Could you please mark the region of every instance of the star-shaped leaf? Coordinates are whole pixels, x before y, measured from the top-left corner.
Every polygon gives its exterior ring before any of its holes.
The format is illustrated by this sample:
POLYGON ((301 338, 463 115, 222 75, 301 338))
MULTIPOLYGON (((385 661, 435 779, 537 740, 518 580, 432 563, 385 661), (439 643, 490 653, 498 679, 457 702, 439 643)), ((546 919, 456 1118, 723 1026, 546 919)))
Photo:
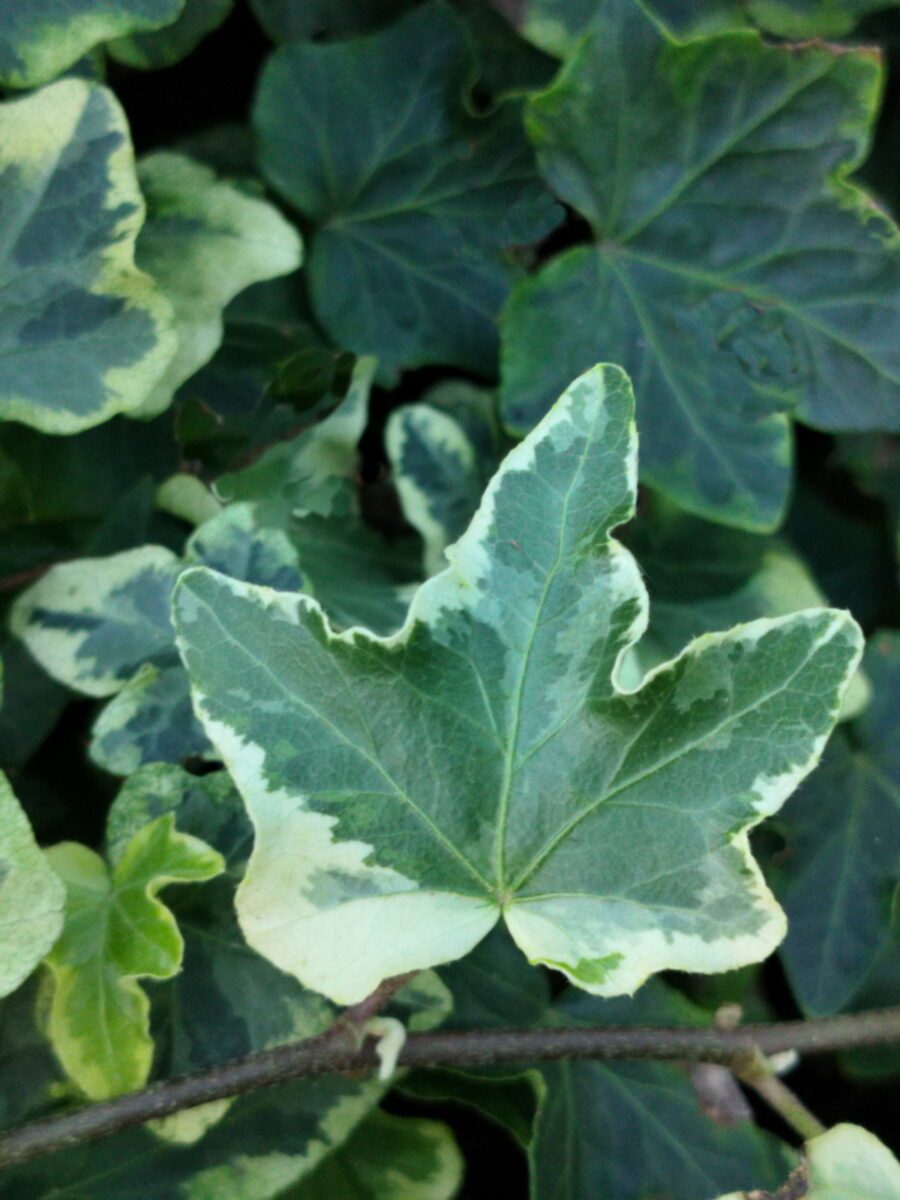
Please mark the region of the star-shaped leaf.
POLYGON ((135 266, 135 242, 144 220, 144 204, 138 186, 126 119, 112 93, 103 87, 70 78, 0 107, 0 289, 0 417, 20 421, 50 433, 71 433, 96 425, 117 413, 137 411, 172 359, 176 346, 171 306, 151 278, 135 266))
POLYGON ((840 430, 899 427, 900 417, 900 235, 885 213, 847 178, 866 154, 882 77, 877 53, 818 44, 766 46, 755 33, 726 34, 682 44, 671 40, 633 0, 605 0, 598 26, 581 44, 552 87, 529 102, 526 123, 547 180, 591 225, 595 241, 564 252, 517 286, 504 313, 504 418, 516 431, 530 428, 572 376, 600 358, 623 364, 635 380, 644 477, 684 507, 710 519, 753 529, 773 528, 783 513, 790 479, 790 412, 815 427, 840 430))
POLYGON ((650 973, 669 967, 718 972, 765 956, 783 936, 783 919, 748 852, 747 830, 777 808, 816 762, 860 653, 860 632, 847 614, 816 610, 700 638, 631 694, 617 686, 617 664, 647 624, 647 599, 636 562, 610 535, 634 510, 636 448, 631 387, 619 368, 598 367, 577 380, 496 474, 469 529, 448 553, 449 567, 419 588, 402 631, 385 639, 355 629, 336 635, 316 601, 234 582, 205 569, 185 573, 175 595, 176 627, 198 714, 244 797, 257 833, 254 851, 237 905, 250 944, 303 981, 339 1001, 357 1001, 386 976, 462 956, 503 916, 529 959, 556 966, 588 990, 607 995, 635 989, 650 973))
POLYGON ((46 854, 67 889, 66 916, 62 934, 46 960, 55 980, 47 1030, 66 1073, 94 1100, 143 1086, 149 1073, 154 1048, 149 1032, 149 1000, 137 981, 141 978, 167 979, 179 970, 184 944, 171 911, 156 897, 160 888, 174 882, 203 882, 223 870, 222 856, 198 839, 175 830, 173 816, 163 815, 140 830, 121 852, 110 869, 100 856, 78 842, 59 843, 46 854))
POLYGON ((442 362, 491 373, 497 354, 496 318, 515 273, 504 255, 509 246, 537 241, 559 219, 560 211, 537 177, 533 155, 521 128, 521 102, 509 101, 483 117, 471 115, 463 95, 473 81, 473 56, 461 25, 443 3, 424 5, 380 34, 335 44, 290 43, 275 51, 263 71, 254 114, 262 171, 272 186, 312 224, 307 280, 315 313, 336 343, 359 354, 376 354, 386 368, 442 362))

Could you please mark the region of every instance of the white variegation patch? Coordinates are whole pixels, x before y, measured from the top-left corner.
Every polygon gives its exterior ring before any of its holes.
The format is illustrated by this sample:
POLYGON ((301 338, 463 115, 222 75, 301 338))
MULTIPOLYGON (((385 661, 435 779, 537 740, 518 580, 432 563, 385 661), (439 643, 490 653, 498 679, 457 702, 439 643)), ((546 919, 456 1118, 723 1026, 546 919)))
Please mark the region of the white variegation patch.
POLYGON ((171 639, 139 610, 145 584, 168 591, 172 587, 180 567, 178 558, 163 546, 146 546, 104 558, 85 558, 55 566, 18 598, 11 613, 11 628, 47 672, 61 682, 89 696, 104 697, 117 693, 143 660, 139 658, 125 675, 119 647, 115 645, 117 627, 127 641, 146 643, 149 656, 157 640, 163 645, 171 639), (101 626, 107 626, 101 651, 109 660, 105 661, 89 648, 89 641, 101 626), (125 595, 132 588, 134 595, 125 595))
MULTIPOLYGON (((435 486, 427 475, 419 475, 407 461, 412 436, 428 447, 429 455, 442 460, 445 469, 466 476, 474 473, 476 463, 475 448, 458 423, 449 415, 425 403, 392 413, 386 427, 385 443, 388 456, 394 467, 395 484, 406 518, 422 537, 425 549, 424 559, 426 574, 434 574, 445 565, 444 554, 447 543, 447 529, 435 510, 435 498, 427 485, 435 486)), ((421 464, 422 471, 427 471, 429 463, 421 464)))
POLYGON ((12 180, 0 266, 3 288, 4 341, 13 336, 24 313, 39 317, 46 307, 63 305, 56 318, 60 330, 52 342, 3 345, 3 354, 18 353, 21 363, 13 390, 0 390, 0 414, 50 433, 75 433, 122 413, 136 411, 172 359, 176 346, 171 305, 149 276, 135 265, 135 243, 146 213, 135 172, 134 156, 125 114, 110 90, 75 78, 62 80, 0 108, 0 167, 8 169, 12 180), (34 271, 16 259, 17 241, 33 222, 46 221, 54 243, 69 220, 42 210, 56 173, 67 163, 78 179, 78 165, 71 165, 79 154, 95 169, 102 160, 105 175, 101 214, 112 213, 116 218, 112 227, 92 236, 83 233, 34 271), (77 331, 83 294, 99 297, 114 311, 100 327, 81 339, 77 331), (146 324, 144 334, 122 350, 122 365, 110 365, 109 342, 123 336, 117 316, 139 315, 146 324), (90 109, 94 127, 88 135, 80 127, 90 109), (91 405, 86 404, 82 392, 91 391, 91 405), (58 374, 54 387, 48 382, 55 370, 58 374), (98 124, 103 124, 106 137, 98 136, 98 124), (39 368, 29 368, 29 357, 39 368))
MULTIPOLYGON (((266 786, 264 751, 236 736, 231 728, 209 717, 202 698, 195 694, 196 709, 246 802, 255 832, 254 848, 236 899, 239 920, 249 943, 278 966, 339 1003, 354 1003, 373 990, 384 976, 450 961, 466 953, 490 930, 500 915, 497 905, 450 893, 423 896, 416 883, 395 871, 369 864, 374 847, 360 842, 335 841, 331 833, 336 820, 307 808, 305 798, 266 786), (315 896, 315 880, 333 879, 327 898, 315 896), (297 922, 301 923, 305 936, 297 937, 297 922)), ((266 599, 288 616, 296 614, 298 598, 271 592, 266 599)))
MULTIPOLYGON (((617 369, 600 367, 577 379, 528 438, 510 453, 490 484, 467 532, 446 551, 447 568, 418 588, 403 628, 388 638, 357 628, 335 633, 316 601, 247 585, 200 570, 186 573, 176 594, 176 623, 198 714, 238 785, 255 826, 256 843, 237 907, 250 944, 303 982, 341 1002, 357 1002, 387 976, 460 957, 487 933, 502 911, 514 937, 530 959, 555 966, 588 991, 607 996, 631 991, 659 970, 723 971, 766 956, 784 935, 784 919, 749 852, 748 829, 777 807, 816 762, 859 656, 860 634, 849 615, 819 610, 740 626, 728 634, 705 634, 630 690, 624 686, 626 656, 647 628, 648 598, 634 558, 611 535, 632 510, 636 484, 636 437, 628 389, 617 369), (490 646, 494 702, 484 706, 497 746, 499 794, 480 794, 475 778, 445 799, 495 823, 494 850, 474 829, 471 843, 449 844, 439 816, 428 816, 409 798, 432 786, 440 763, 429 741, 414 751, 424 764, 403 794, 425 831, 409 834, 470 870, 473 888, 424 886, 414 870, 388 867, 395 832, 387 809, 380 829, 375 798, 364 818, 367 837, 355 839, 296 786, 282 786, 270 760, 290 764, 291 721, 306 740, 316 725, 356 754, 341 765, 334 786, 353 799, 353 763, 376 763, 379 747, 365 723, 341 726, 355 674, 377 705, 390 706, 391 663, 428 652, 429 638, 440 647, 490 646), (688 841, 667 860, 664 828, 655 847, 643 817, 623 855, 639 864, 631 886, 652 889, 658 880, 675 877, 667 897, 636 899, 595 879, 584 818, 624 808, 604 801, 703 750, 730 756, 745 716, 759 712, 762 722, 788 722, 770 757, 779 772, 768 771, 751 729, 739 748, 737 782, 696 780, 708 809, 681 809, 658 778, 638 802, 669 814, 688 841), (579 713, 571 736, 598 737, 599 763, 564 750, 550 765, 525 767, 579 713), (625 730, 639 707, 664 721, 656 756, 625 730), (748 675, 744 665, 759 655, 760 671, 772 671, 780 638, 791 650, 789 673, 748 675), (518 744, 523 702, 538 707, 540 723, 529 720, 530 751, 518 744), (543 518, 532 506, 544 495, 557 528, 530 529, 543 518), (603 477, 589 480, 583 470, 589 452, 603 465, 603 477), (528 688, 533 644, 541 666, 540 688, 528 688), (297 664, 292 666, 285 625, 298 627, 297 664), (325 680, 322 647, 334 646, 334 675, 325 680), (610 682, 598 678, 595 656, 606 648, 610 682), (509 822, 516 823, 515 864, 507 869, 509 822), (267 627, 283 649, 267 664, 267 627), (567 805, 554 820, 554 779, 567 805), (620 763, 604 784, 602 754, 620 763), (581 771, 588 791, 583 797, 568 774, 581 771), (806 688, 812 688, 811 728, 805 727, 806 688), (558 589, 542 627, 543 606, 552 585, 558 589), (253 737, 241 731, 244 713, 253 714, 253 737), (615 441, 607 451, 607 429, 615 411, 615 441), (632 749, 637 761, 614 787, 632 749), (808 667, 813 672, 792 691, 793 680, 808 667), (278 725, 270 751, 266 720, 278 725), (519 805, 531 805, 533 832, 519 805), (254 694, 254 673, 268 697, 254 694), (251 650, 241 630, 254 632, 251 650)), ((437 704, 455 705, 436 674, 428 680, 437 704)), ((318 763, 319 793, 329 793, 329 759, 318 763)), ((440 746, 443 729, 429 724, 423 726, 440 746)), ((423 876, 435 866, 423 843, 423 876)), ((402 724, 388 738, 406 736, 402 724)))
POLYGON ((223 308, 241 291, 255 283, 287 274, 301 266, 302 250, 299 234, 270 203, 241 191, 231 183, 218 180, 211 168, 174 153, 155 153, 138 162, 138 175, 148 206, 148 216, 137 242, 137 262, 154 279, 172 306, 178 342, 176 351, 162 377, 142 403, 138 415, 150 417, 167 409, 178 387, 211 358, 223 338, 223 308))

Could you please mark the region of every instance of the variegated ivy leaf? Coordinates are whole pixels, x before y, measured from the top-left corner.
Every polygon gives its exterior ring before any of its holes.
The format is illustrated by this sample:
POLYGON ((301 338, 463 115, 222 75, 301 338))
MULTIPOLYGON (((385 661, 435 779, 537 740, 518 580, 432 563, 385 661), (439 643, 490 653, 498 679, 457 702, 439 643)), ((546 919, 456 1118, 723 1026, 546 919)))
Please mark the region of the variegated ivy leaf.
POLYGON ((502 917, 529 959, 557 967, 588 991, 618 995, 664 967, 718 972, 766 956, 784 935, 784 921, 748 850, 747 830, 778 807, 818 759, 860 652, 860 633, 848 614, 817 610, 701 638, 630 693, 618 685, 618 663, 646 626, 647 599, 636 562, 610 535, 634 510, 636 449, 631 388, 619 368, 598 367, 577 380, 496 474, 470 527, 448 554, 449 567, 419 588, 402 631, 384 639, 356 629, 336 635, 315 600, 241 584, 204 569, 186 573, 175 594, 176 627, 198 714, 243 795, 257 832, 254 852, 237 900, 243 928, 252 946, 307 984, 339 1001, 358 1001, 384 977, 462 956, 502 917))
POLYGON ((0 250, 0 415, 51 433, 71 433, 99 423, 117 413, 138 411, 168 365, 176 348, 171 306, 151 278, 134 265, 135 241, 144 219, 144 206, 137 183, 126 119, 112 93, 100 86, 69 78, 22 99, 0 104, 0 228, 4 230, 0 250))
MULTIPOLYGON (((633 0, 636 6, 640 2, 662 24, 679 38, 753 28, 788 38, 814 38, 837 37, 848 33, 867 15, 893 6, 896 0, 799 0, 705 0, 700 5, 694 0, 633 0)), ((525 0, 516 21, 524 36, 549 53, 565 58, 574 51, 580 38, 603 19, 604 0, 525 0)))
POLYGON ((485 487, 500 460, 505 445, 494 414, 493 395, 464 383, 453 382, 434 387, 420 402, 393 410, 387 423, 385 442, 404 516, 423 538, 425 572, 431 574, 445 566, 444 549, 461 535, 476 510, 485 487))
POLYGON ((0 0, 0 85, 11 87, 30 88, 46 82, 64 71, 102 41, 139 31, 155 29, 175 21, 186 0, 24 0, 0 0))
POLYGON ((815 427, 841 431, 900 427, 900 239, 892 222, 848 177, 866 153, 882 82, 878 54, 821 44, 767 45, 753 33, 725 34, 681 45, 661 31, 634 0, 605 0, 599 20, 550 89, 529 101, 526 124, 547 180, 591 223, 595 241, 566 251, 516 288, 504 315, 503 400, 506 421, 516 431, 532 427, 567 380, 600 357, 620 362, 635 379, 645 479, 695 514, 751 529, 771 529, 782 515, 790 478, 790 412, 815 427))
MULTIPOLYGON (((849 1124, 840 1124, 806 1143, 804 1162, 787 1184, 795 1195, 803 1196, 807 1200, 894 1200, 900 1193, 900 1163, 884 1143, 862 1127, 849 1124)), ((749 1200, 755 1193, 733 1192, 719 1200, 749 1200)))
POLYGON ((54 567, 16 601, 11 620, 13 631, 24 640, 30 652, 51 676, 88 696, 113 698, 96 719, 90 751, 95 761, 114 773, 127 775, 143 762, 176 761, 210 752, 209 744, 191 711, 187 681, 176 650, 170 616, 170 600, 176 579, 187 566, 205 562, 224 572, 278 588, 297 589, 302 579, 295 548, 283 531, 258 527, 248 506, 236 503, 200 527, 188 541, 184 559, 161 546, 145 546, 104 558, 79 559, 54 567))
POLYGON ((130 66, 142 69, 153 69, 169 66, 178 62, 192 52, 205 36, 220 26, 232 9, 233 0, 183 0, 183 7, 177 19, 158 30, 134 33, 124 38, 118 38, 106 46, 106 50, 113 58, 130 66))
POLYGON ((292 516, 329 516, 347 507, 347 484, 355 471, 358 455, 357 447, 367 424, 369 396, 377 364, 375 358, 362 358, 355 365, 347 394, 339 406, 327 417, 290 440, 280 442, 267 450, 253 463, 240 471, 220 476, 214 484, 215 493, 224 502, 244 501, 253 505, 255 518, 264 525, 282 525, 292 516))
POLYGON ((143 978, 168 979, 179 970, 184 945, 173 915, 157 897, 159 889, 174 882, 201 882, 217 876, 223 868, 222 856, 198 839, 176 831, 172 815, 163 815, 138 832, 108 866, 98 854, 75 842, 63 842, 46 851, 48 860, 65 885, 67 895, 64 931, 46 960, 55 981, 47 1030, 66 1073, 90 1099, 100 1099, 143 1086, 149 1074, 154 1049, 149 1030, 149 1000, 137 980, 143 978))
POLYGON ((168 407, 177 388, 213 356, 223 337, 223 309, 238 293, 254 283, 293 272, 301 263, 301 241, 295 229, 267 202, 217 178, 211 169, 175 153, 156 153, 138 163, 138 176, 147 204, 148 216, 137 243, 137 263, 154 279, 172 305, 179 347, 162 377, 141 406, 141 416, 154 415, 168 407))
POLYGON ((562 213, 537 178, 533 156, 521 128, 521 102, 509 100, 485 115, 474 116, 464 94, 474 81, 474 57, 461 24, 444 3, 428 3, 377 34, 329 44, 291 42, 276 50, 264 68, 254 112, 262 172, 275 190, 312 224, 308 268, 310 296, 315 313, 334 342, 359 354, 377 354, 385 370, 439 362, 492 374, 497 354, 496 317, 515 275, 507 248, 537 241, 559 220, 562 213))
POLYGON ((401 1118, 376 1111, 359 1126, 342 1146, 326 1158, 315 1172, 283 1196, 282 1200, 380 1200, 453 1200, 461 1186, 464 1169, 463 1159, 451 1130, 443 1123, 430 1120, 401 1118))
POLYGON ((29 823, 4 774, 0 771, 0 998, 16 989, 49 951, 62 929, 65 896, 61 881, 47 863, 36 843, 29 823))

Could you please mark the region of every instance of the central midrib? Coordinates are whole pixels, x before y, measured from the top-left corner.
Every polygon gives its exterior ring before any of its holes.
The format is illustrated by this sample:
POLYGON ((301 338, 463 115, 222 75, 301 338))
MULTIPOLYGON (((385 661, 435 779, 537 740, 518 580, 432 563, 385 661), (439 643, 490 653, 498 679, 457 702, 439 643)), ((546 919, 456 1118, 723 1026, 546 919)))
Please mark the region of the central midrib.
MULTIPOLYGON (((502 899, 505 895, 506 845, 506 833, 512 789, 515 778, 524 691, 531 662, 531 655, 541 622, 541 617, 552 585, 560 568, 566 531, 566 521, 572 493, 581 475, 592 441, 590 433, 584 435, 584 446, 564 499, 560 515, 555 560, 547 574, 535 614, 530 636, 524 651, 514 697, 513 722, 506 750, 503 777, 497 812, 497 826, 495 838, 495 864, 497 893, 502 899)), ((592 423, 591 434, 596 423, 596 416, 592 423)))

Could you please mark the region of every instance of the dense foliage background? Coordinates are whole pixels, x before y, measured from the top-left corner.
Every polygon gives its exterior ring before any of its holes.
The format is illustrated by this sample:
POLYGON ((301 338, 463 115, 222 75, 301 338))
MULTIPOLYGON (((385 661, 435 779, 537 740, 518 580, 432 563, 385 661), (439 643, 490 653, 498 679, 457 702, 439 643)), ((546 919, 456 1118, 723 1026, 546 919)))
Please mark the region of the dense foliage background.
MULTIPOLYGON (((401 625, 414 586, 442 567, 503 457, 573 380, 598 361, 623 367, 634 384, 641 463, 637 514, 618 534, 638 560, 650 595, 651 628, 630 660, 633 684, 697 635, 812 607, 848 608, 865 631, 868 650, 820 766, 781 811, 753 832, 753 850, 786 913, 789 933, 764 962, 714 976, 668 972, 630 998, 600 1000, 529 964, 503 931, 469 956, 417 978, 390 1009, 416 1028, 555 1024, 706 1024, 723 1004, 738 1003, 749 1021, 861 1011, 900 1002, 896 891, 900 834, 900 15, 894 6, 846 0, 0 0, 0 767, 70 897, 61 939, 26 923, 63 905, 36 865, 0 850, 0 935, 36 961, 0 970, 0 1124, 10 1126, 323 1029, 333 1005, 246 946, 233 911, 253 832, 220 757, 192 710, 168 612, 172 588, 187 566, 318 599, 336 627, 401 625)), ((328 1078, 251 1096, 0 1175, 0 1197, 472 1197, 494 1193, 500 1177, 509 1196, 702 1199, 738 1188, 777 1188, 790 1168, 797 1135, 755 1100, 736 1120, 715 1119, 700 1073, 662 1064, 579 1064, 468 1075, 432 1070, 396 1082, 328 1078)), ((817 1116, 895 1138, 896 1048, 803 1060, 788 1077, 817 1116)), ((0 794, 0 832, 16 853, 29 840, 13 795, 0 794)))

